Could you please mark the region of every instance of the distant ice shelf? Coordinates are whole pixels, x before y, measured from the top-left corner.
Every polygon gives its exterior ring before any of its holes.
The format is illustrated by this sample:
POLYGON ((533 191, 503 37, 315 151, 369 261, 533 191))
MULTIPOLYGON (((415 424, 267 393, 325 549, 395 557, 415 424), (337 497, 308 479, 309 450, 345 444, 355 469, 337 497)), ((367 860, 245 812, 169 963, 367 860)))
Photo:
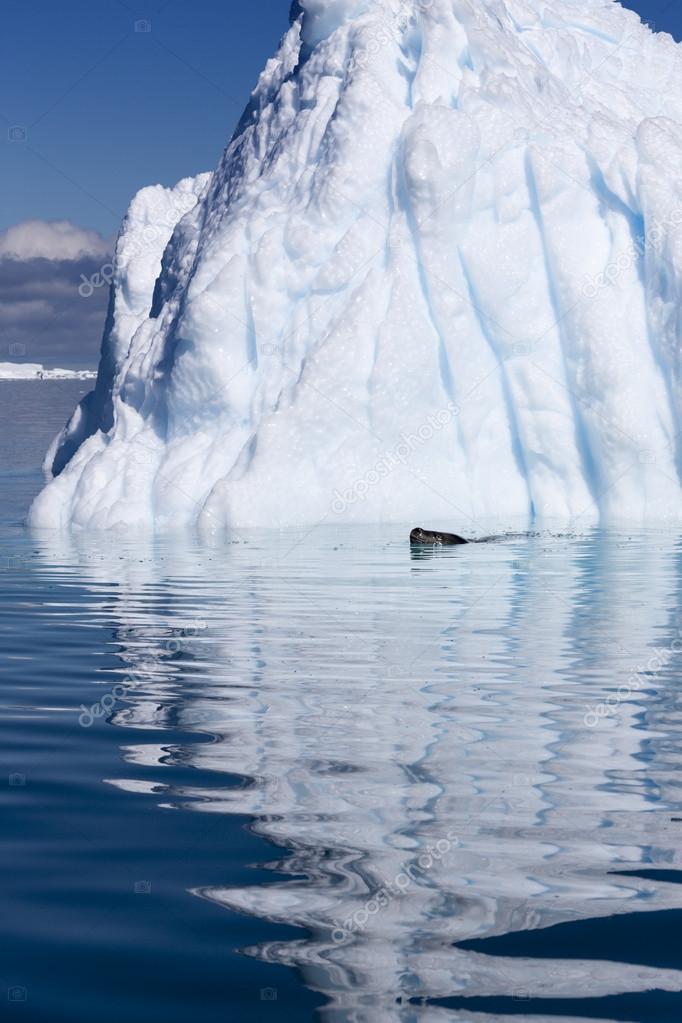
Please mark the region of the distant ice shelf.
POLYGON ((84 380, 96 378, 97 372, 93 370, 73 370, 57 368, 49 369, 40 364, 30 363, 0 363, 0 381, 5 380, 66 380, 77 379, 84 380))

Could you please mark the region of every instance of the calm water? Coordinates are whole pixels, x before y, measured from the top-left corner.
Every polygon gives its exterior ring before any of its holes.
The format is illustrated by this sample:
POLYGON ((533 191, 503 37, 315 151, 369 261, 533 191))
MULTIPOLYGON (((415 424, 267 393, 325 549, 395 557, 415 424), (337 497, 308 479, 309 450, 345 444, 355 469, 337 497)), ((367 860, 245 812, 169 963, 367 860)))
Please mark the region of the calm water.
POLYGON ((0 616, 2 804, 0 959, 0 1017, 45 1021, 364 1021, 434 1022, 572 1019, 679 1021, 682 1017, 682 794, 680 705, 682 537, 669 533, 541 535, 411 557, 404 530, 318 529, 310 533, 240 535, 239 543, 30 535, 18 524, 41 480, 37 466, 48 441, 85 384, 0 384, 0 616))

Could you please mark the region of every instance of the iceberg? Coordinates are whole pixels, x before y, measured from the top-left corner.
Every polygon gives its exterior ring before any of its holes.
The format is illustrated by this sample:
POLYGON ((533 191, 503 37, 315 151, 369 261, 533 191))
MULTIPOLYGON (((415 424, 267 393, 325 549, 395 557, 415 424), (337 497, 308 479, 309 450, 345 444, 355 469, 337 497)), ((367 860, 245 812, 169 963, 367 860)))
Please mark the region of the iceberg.
POLYGON ((121 228, 97 382, 50 449, 45 463, 51 478, 32 506, 29 521, 38 527, 231 529, 314 525, 323 522, 418 522, 473 530, 486 520, 564 523, 569 526, 682 520, 680 297, 682 277, 682 47, 613 0, 298 0, 276 56, 268 62, 216 170, 167 189, 155 185, 137 194, 121 228))
POLYGON ((78 370, 55 368, 46 368, 42 364, 32 363, 0 363, 0 380, 83 380, 95 378, 96 374, 91 370, 86 369, 78 370))

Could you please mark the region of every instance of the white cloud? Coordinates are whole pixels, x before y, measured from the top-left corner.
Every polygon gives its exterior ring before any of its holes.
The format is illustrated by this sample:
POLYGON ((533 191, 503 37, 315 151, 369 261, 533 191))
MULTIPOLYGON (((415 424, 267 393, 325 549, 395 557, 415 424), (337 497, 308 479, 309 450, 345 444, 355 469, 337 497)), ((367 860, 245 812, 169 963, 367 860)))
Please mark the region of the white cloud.
POLYGON ((0 258, 6 257, 11 259, 24 260, 40 257, 52 260, 73 260, 89 257, 104 259, 111 253, 113 246, 111 241, 102 238, 96 231, 83 228, 65 220, 58 221, 28 220, 15 225, 0 233, 0 258))

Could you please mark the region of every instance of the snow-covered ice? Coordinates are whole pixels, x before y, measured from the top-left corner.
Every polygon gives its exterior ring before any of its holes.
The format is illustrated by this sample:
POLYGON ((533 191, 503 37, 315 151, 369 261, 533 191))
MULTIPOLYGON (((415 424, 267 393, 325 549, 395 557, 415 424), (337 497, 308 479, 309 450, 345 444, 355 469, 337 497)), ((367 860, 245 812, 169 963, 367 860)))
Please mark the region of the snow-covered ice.
POLYGON ((233 527, 314 524, 326 520, 443 523, 471 530, 488 518, 571 523, 681 520, 680 281, 682 277, 682 48, 612 0, 300 0, 276 56, 266 65, 239 127, 213 174, 144 190, 135 197, 118 238, 115 276, 97 384, 48 453, 47 466, 56 474, 31 509, 30 522, 45 527, 233 527))
POLYGON ((39 380, 92 379, 97 375, 91 370, 73 370, 57 368, 45 368, 42 364, 30 363, 0 363, 0 380, 39 380))

